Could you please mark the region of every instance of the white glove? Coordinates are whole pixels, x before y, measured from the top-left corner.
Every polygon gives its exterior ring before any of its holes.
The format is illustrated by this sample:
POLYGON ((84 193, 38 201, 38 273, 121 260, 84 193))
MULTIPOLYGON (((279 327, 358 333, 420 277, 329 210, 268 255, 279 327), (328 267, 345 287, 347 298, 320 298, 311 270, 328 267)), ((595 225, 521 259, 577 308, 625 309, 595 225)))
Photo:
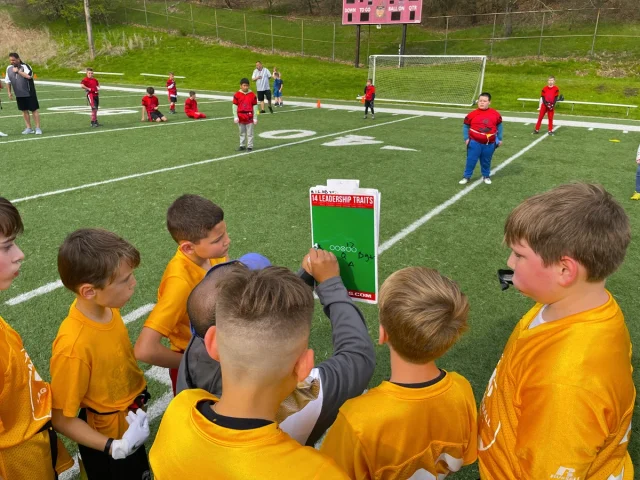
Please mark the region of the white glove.
POLYGON ((239 122, 239 118, 237 117, 234 118, 234 123, 238 124, 239 122))
POLYGON ((111 446, 112 458, 116 459, 122 459, 134 453, 148 438, 150 434, 147 415, 142 409, 138 409, 135 413, 130 411, 126 418, 129 427, 120 440, 114 440, 111 446))
POLYGON ((253 123, 255 126, 258 122, 258 119, 256 118, 253 119, 253 123))

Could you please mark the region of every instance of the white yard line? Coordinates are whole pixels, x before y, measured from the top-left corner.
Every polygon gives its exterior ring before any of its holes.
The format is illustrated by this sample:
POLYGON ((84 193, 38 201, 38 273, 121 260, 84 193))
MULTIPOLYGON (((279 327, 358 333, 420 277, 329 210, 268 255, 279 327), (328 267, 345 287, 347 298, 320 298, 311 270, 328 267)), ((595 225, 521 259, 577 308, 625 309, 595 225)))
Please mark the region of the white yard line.
POLYGON ((142 317, 151 312, 156 303, 149 303, 138 308, 130 312, 123 317, 124 324, 128 324, 142 317))
MULTIPOLYGON (((380 255, 400 241, 402 240, 449 207, 459 201, 476 188, 482 183, 482 179, 478 179, 450 198, 428 212, 423 216, 381 244, 378 249, 378 255, 380 255)), ((502 169, 543 141, 549 136, 543 135, 518 152, 507 159, 492 170, 491 173, 494 174, 502 169)))
MULTIPOLYGON (((196 162, 158 169, 86 184, 42 193, 11 200, 12 203, 19 203, 40 198, 52 196, 70 192, 104 185, 137 178, 158 174, 211 163, 249 155, 258 154, 283 148, 306 143, 326 138, 338 136, 353 132, 374 128, 397 123, 413 119, 420 117, 412 116, 400 119, 347 130, 308 138, 303 140, 273 146, 248 152, 244 152, 200 161, 196 162)), ((143 127, 130 127, 121 129, 114 129, 111 131, 120 130, 127 130, 131 128, 145 128, 143 127)), ((204 119, 197 122, 203 122, 209 119, 204 119)), ((172 125, 167 123, 156 125, 172 125)), ((233 118, 228 116, 226 119, 233 118)), ((157 126, 151 125, 147 127, 157 126)))
MULTIPOLYGON (((65 98, 48 98, 42 99, 38 98, 38 102, 49 101, 57 101, 76 100, 80 100, 87 97, 83 93, 80 88, 78 90, 79 94, 78 96, 65 98)), ((136 97, 140 94, 128 94, 126 95, 105 95, 107 96, 101 95, 99 96, 101 100, 105 98, 117 98, 136 97)))
POLYGON ((28 292, 21 294, 6 301, 5 304, 11 306, 19 304, 25 302, 34 298, 38 296, 46 294, 59 288, 63 287, 62 281, 58 280, 47 284, 28 292))

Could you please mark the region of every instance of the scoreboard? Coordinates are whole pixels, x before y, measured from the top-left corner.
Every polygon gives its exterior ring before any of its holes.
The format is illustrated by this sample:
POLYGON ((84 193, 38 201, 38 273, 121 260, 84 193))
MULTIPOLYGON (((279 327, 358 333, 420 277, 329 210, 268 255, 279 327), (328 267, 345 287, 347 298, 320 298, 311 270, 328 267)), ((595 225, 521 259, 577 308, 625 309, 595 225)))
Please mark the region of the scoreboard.
POLYGON ((420 23, 422 11, 422 0, 343 0, 342 25, 364 25, 379 24, 383 25, 398 24, 420 23))

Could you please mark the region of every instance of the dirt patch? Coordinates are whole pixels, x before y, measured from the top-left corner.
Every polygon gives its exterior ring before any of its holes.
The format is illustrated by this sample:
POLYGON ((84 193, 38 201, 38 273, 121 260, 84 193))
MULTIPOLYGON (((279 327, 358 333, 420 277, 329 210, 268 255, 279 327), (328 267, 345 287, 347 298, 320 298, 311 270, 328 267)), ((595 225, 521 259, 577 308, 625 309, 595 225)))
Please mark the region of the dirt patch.
POLYGON ((595 88, 596 92, 600 93, 600 94, 604 93, 607 89, 605 85, 601 84, 602 85, 599 85, 595 88))
POLYGON ((637 97, 640 92, 640 89, 638 88, 634 88, 626 87, 623 92, 626 98, 627 97, 637 97))
POLYGON ((577 70, 576 72, 575 70, 575 75, 579 77, 584 77, 589 75, 589 71, 587 70, 577 70))
POLYGON ((615 67, 602 66, 602 68, 597 70, 597 74, 599 77, 612 78, 622 78, 628 75, 624 69, 615 67))
POLYGON ((41 30, 21 28, 14 23, 10 15, 6 12, 0 12, 0 38, 2 39, 4 52, 18 52, 23 59, 28 63, 44 65, 49 60, 56 56, 58 51, 58 46, 51 36, 46 26, 41 30))

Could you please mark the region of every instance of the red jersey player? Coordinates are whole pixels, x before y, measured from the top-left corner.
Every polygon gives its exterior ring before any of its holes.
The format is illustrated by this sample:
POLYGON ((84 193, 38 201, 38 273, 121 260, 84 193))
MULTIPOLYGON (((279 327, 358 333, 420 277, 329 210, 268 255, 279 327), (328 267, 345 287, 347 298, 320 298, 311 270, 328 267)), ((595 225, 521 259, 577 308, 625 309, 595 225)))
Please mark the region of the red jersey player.
POLYGON ((81 86, 86 92, 88 102, 91 108, 91 127, 99 127, 100 125, 97 119, 97 113, 99 106, 99 81, 93 77, 94 73, 92 68, 86 68, 86 77, 81 82, 81 86))
POLYGON ((368 109, 371 108, 372 119, 375 119, 374 109, 375 91, 375 87, 372 82, 372 79, 368 79, 364 90, 365 112, 364 119, 368 118, 367 117, 368 109))
POLYGON ((252 152, 253 146, 253 137, 254 125, 257 124, 257 97, 249 88, 249 81, 246 77, 240 80, 241 89, 233 95, 233 106, 234 122, 239 125, 240 137, 240 144, 239 151, 247 150, 252 152), (246 139, 246 148, 245 145, 245 137, 246 139))
POLYGON ((190 118, 198 119, 202 118, 206 118, 206 114, 198 112, 198 108, 196 98, 196 91, 189 91, 189 97, 186 101, 184 107, 185 114, 190 118))
POLYGON ((158 110, 159 101, 157 97, 154 95, 155 91, 153 87, 147 87, 147 95, 143 97, 141 102, 143 107, 142 110, 142 117, 141 121, 145 121, 145 112, 148 121, 159 122, 166 122, 167 118, 158 110))
POLYGON ((553 130, 553 121, 555 105, 559 97, 559 88, 555 84, 555 77, 551 75, 548 79, 548 85, 543 88, 541 92, 541 97, 540 114, 533 133, 538 135, 540 129, 543 117, 547 114, 548 116, 548 135, 554 135, 553 130))
POLYGON ((166 83, 167 90, 168 94, 168 98, 170 103, 170 114, 175 114, 175 105, 177 101, 177 86, 176 88, 174 73, 170 71, 169 77, 166 83))
POLYGON ((468 183, 479 160, 481 165, 482 180, 487 184, 491 184, 491 161, 496 148, 501 145, 503 133, 502 118, 498 111, 490 108, 491 95, 487 92, 480 94, 477 102, 478 108, 467 115, 464 120, 463 127, 463 137, 467 146, 467 152, 466 167, 462 178, 458 183, 462 185, 468 183))

